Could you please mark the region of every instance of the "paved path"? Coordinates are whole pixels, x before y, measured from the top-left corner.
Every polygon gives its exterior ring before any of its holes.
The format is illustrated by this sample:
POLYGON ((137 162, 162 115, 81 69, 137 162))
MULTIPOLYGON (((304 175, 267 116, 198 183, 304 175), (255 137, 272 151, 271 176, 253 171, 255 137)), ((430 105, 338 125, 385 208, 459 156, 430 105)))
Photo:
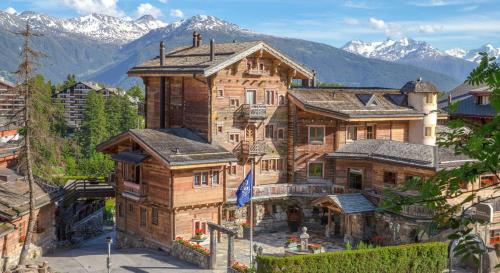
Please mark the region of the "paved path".
MULTIPOLYGON (((48 261, 50 266, 55 272, 62 273, 103 273, 107 272, 106 266, 107 246, 104 239, 111 234, 107 233, 85 242, 81 245, 77 247, 68 249, 61 249, 38 259, 41 261, 48 261)), ((180 273, 211 272, 208 270, 202 270, 193 265, 178 260, 172 257, 168 256, 163 252, 145 249, 112 249, 112 273, 128 273, 132 272, 137 273, 154 273, 158 272, 167 273, 173 272, 180 273)))

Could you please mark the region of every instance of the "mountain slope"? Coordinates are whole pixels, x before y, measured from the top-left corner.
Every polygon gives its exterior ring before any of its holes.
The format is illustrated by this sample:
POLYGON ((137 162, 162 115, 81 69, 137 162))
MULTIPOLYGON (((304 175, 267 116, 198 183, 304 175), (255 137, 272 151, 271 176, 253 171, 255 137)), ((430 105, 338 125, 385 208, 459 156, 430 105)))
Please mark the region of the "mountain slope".
POLYGON ((486 44, 481 47, 476 49, 469 50, 459 49, 461 48, 456 48, 444 51, 447 53, 447 54, 470 61, 474 62, 479 63, 481 59, 480 52, 486 52, 491 57, 496 57, 498 60, 500 57, 500 48, 496 48, 492 45, 490 44, 486 44))
POLYGON ((328 45, 297 39, 283 38, 255 33, 242 29, 235 25, 210 16, 196 16, 187 20, 161 28, 152 31, 140 38, 123 46, 120 53, 125 58, 94 74, 91 78, 98 81, 106 81, 112 84, 129 85, 138 81, 135 79, 127 79, 125 73, 132 66, 158 55, 158 44, 161 40, 165 41, 168 50, 181 45, 191 44, 192 31, 198 31, 202 33, 205 42, 212 38, 217 42, 223 42, 257 40, 263 40, 311 69, 317 70, 319 81, 336 82, 353 86, 378 86, 399 88, 409 80, 413 80, 420 76, 435 83, 442 90, 448 90, 457 85, 459 81, 451 77, 428 70, 408 65, 367 58, 353 54, 328 45))
MULTIPOLYGON (((476 65, 475 63, 459 58, 452 56, 433 47, 425 41, 416 41, 412 39, 403 38, 399 40, 394 40, 388 39, 381 42, 365 42, 357 40, 350 41, 341 48, 344 50, 356 54, 370 58, 374 58, 403 64, 407 64, 433 71, 444 74, 457 79, 464 79, 476 65)), ((456 54, 460 54, 457 50, 456 54)))

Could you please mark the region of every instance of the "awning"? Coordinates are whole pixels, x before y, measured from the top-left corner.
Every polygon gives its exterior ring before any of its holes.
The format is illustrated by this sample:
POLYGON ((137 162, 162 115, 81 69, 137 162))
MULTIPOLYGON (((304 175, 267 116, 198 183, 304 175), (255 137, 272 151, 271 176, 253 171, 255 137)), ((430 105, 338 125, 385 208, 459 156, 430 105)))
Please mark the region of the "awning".
POLYGON ((145 160, 148 156, 148 155, 140 153, 127 151, 122 151, 124 152, 117 153, 112 155, 112 159, 116 161, 128 162, 136 164, 138 164, 145 160))
POLYGON ((348 194, 326 195, 315 200, 311 202, 313 206, 317 206, 326 207, 344 214, 354 214, 358 213, 371 212, 376 210, 376 206, 363 195, 360 193, 350 193, 348 194))

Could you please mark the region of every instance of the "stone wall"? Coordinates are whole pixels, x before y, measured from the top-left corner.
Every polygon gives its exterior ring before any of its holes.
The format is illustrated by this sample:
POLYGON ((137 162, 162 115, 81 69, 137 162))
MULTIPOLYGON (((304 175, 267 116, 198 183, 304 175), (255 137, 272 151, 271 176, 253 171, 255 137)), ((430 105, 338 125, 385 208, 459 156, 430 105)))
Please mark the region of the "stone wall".
POLYGON ((384 212, 379 213, 375 213, 375 230, 374 235, 380 235, 384 237, 384 242, 390 244, 394 243, 393 240, 393 233, 389 227, 389 223, 399 224, 400 228, 399 233, 396 234, 396 241, 400 243, 412 243, 416 241, 417 235, 417 231, 423 227, 423 223, 419 223, 414 220, 411 220, 407 218, 393 214, 384 212))
POLYGON ((165 252, 170 253, 171 247, 157 242, 148 240, 139 236, 132 234, 128 234, 127 232, 116 229, 116 246, 119 248, 143 248, 158 249, 165 252))
POLYGON ((172 245, 171 251, 170 255, 175 257, 179 259, 196 265, 201 268, 206 269, 210 268, 209 267, 209 260, 210 256, 204 255, 198 252, 188 248, 176 242, 175 241, 172 245))

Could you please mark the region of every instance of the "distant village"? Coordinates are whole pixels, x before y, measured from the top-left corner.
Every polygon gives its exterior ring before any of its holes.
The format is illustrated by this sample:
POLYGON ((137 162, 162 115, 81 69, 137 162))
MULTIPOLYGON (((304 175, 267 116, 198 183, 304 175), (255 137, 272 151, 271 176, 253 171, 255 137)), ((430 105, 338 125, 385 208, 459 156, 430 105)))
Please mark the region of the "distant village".
MULTIPOLYGON (((387 189, 395 190, 407 180, 432 178, 442 170, 451 170, 477 160, 454 152, 451 148, 438 146, 440 135, 450 130, 447 124, 455 119, 464 119, 477 124, 486 124, 499 115, 490 104, 491 89, 484 85, 475 86, 464 83, 451 90, 438 90, 434 84, 418 75, 399 88, 334 86, 320 86, 313 68, 306 67, 262 41, 216 43, 213 39, 206 43, 196 31, 186 45, 167 52, 163 43, 158 45, 158 57, 131 67, 127 76, 143 80, 145 94, 143 102, 111 87, 103 87, 91 82, 79 81, 53 94, 52 99, 62 104, 66 126, 76 133, 82 125, 87 96, 90 92, 101 94, 106 99, 113 96, 125 96, 142 120, 129 130, 111 136, 96 146, 96 151, 109 156, 113 160, 112 171, 104 177, 75 177, 57 185, 38 178, 36 189, 36 224, 31 257, 38 257, 56 248, 85 240, 101 233, 106 224, 113 223, 117 238, 114 244, 122 248, 143 248, 158 249, 205 269, 215 269, 222 263, 235 272, 249 272, 234 266, 236 260, 251 266, 238 248, 234 249, 235 240, 251 238, 250 232, 264 241, 280 240, 272 234, 285 234, 279 249, 283 255, 300 255, 300 247, 306 234, 311 253, 336 251, 365 242, 384 246, 425 242, 443 235, 437 230, 431 234, 422 232, 433 220, 435 211, 421 204, 408 205, 399 210, 379 208, 387 189), (253 200, 241 208, 237 207, 237 190, 252 171, 253 200), (218 247, 224 249, 224 262, 213 258, 218 247), (114 200, 111 215, 106 216, 108 200, 114 200), (189 239, 200 247, 190 248, 189 239), (448 107, 460 101, 453 111, 448 107), (201 253, 201 259, 188 251, 201 253), (226 240, 231 247, 226 252, 226 240)), ((19 144, 12 141, 23 139, 19 124, 11 124, 3 129, 0 138, 0 225, 1 267, 4 272, 16 265, 26 233, 28 214, 28 189, 23 176, 16 169, 19 144)), ((500 242, 500 199, 492 199, 477 207, 474 215, 489 223, 475 227, 487 246, 492 248, 500 242)), ((0 82, 0 119, 6 121, 20 109, 23 101, 13 91, 17 85, 2 78, 0 82)), ((480 199, 492 196, 495 189, 487 187, 499 183, 499 173, 486 172, 479 175, 474 183, 463 185, 463 190, 488 188, 477 195, 480 199)), ((399 192, 405 195, 417 194, 413 192, 399 192)))

